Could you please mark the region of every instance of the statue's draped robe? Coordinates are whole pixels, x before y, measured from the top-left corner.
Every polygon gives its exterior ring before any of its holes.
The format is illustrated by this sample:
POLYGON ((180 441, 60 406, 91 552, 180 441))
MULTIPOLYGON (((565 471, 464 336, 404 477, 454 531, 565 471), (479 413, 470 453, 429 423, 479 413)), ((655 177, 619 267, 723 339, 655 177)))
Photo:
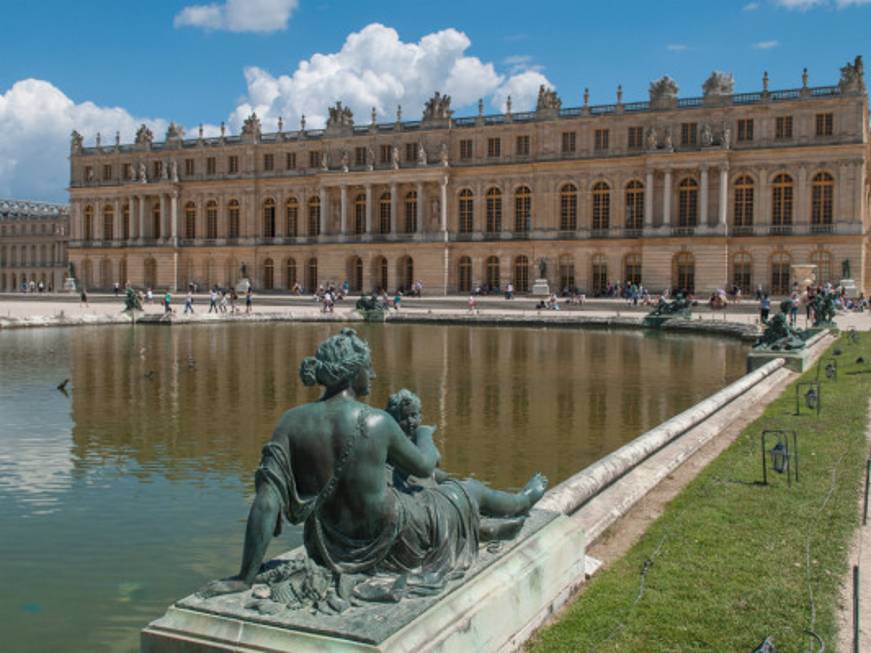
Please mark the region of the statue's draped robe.
MULTIPOLYGON (((320 515, 320 506, 333 492, 345 469, 353 463, 355 442, 360 437, 365 437, 365 416, 360 416, 357 431, 336 463, 333 476, 318 495, 303 498, 297 489, 287 442, 273 440, 264 447, 261 463, 255 477, 258 490, 264 482, 274 490, 281 503, 281 513, 293 524, 304 523, 304 542, 307 553, 314 561, 338 574, 395 575, 408 577, 409 584, 437 591, 451 578, 458 577, 475 561, 478 549, 479 515, 477 503, 459 482, 448 481, 409 495, 392 487, 387 488, 385 498, 388 517, 381 532, 369 540, 352 539, 325 521, 320 515)), ((281 519, 280 515, 275 528, 276 535, 280 532, 281 519)))

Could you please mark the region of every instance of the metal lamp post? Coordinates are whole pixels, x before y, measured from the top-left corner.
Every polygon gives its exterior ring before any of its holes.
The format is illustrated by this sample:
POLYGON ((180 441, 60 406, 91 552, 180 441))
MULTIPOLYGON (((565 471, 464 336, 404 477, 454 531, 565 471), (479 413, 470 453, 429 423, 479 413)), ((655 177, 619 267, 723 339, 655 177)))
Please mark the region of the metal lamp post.
POLYGON ((764 430, 761 434, 761 446, 763 477, 763 484, 768 486, 768 465, 770 460, 772 469, 779 474, 786 474, 789 487, 793 477, 799 483, 799 461, 796 431, 778 430, 764 430), (769 436, 776 438, 776 443, 769 449, 766 442, 769 436), (790 448, 790 434, 792 438, 792 445, 790 448))
POLYGON ((815 413, 819 416, 821 409, 822 400, 821 393, 821 383, 817 381, 798 382, 795 387, 795 415, 798 416, 802 414, 802 404, 810 411, 815 413))

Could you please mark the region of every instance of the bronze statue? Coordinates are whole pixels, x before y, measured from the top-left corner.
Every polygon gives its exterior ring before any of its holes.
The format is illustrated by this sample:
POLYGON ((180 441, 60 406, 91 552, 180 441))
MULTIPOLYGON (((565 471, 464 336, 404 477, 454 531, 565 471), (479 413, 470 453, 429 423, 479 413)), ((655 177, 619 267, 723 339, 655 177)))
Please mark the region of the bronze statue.
POLYGON ((814 298, 813 311, 814 309, 814 327, 818 328, 835 326, 834 319, 836 310, 835 303, 836 295, 832 292, 824 291, 817 294, 814 298))
MULTIPOLYGON (((440 592, 448 580, 460 577, 477 557, 481 515, 498 518, 523 516, 542 497, 548 481, 537 473, 518 494, 491 490, 475 479, 459 481, 446 476, 411 493, 389 485, 385 471, 387 464, 407 475, 430 480, 441 458, 432 438, 435 427, 419 425, 419 410, 396 410, 408 433, 389 413, 362 404, 374 376, 368 345, 351 329, 345 329, 320 344, 316 356, 305 358, 299 373, 304 385, 321 384, 325 389, 321 399, 286 411, 264 450, 255 478, 257 491, 248 519, 241 569, 236 577, 211 582, 200 592, 203 597, 246 591, 257 579, 270 587, 263 611, 305 606, 329 612, 340 612, 359 601, 396 601, 409 594, 425 595, 440 592), (261 571, 261 566, 269 541, 280 532, 283 518, 294 524, 304 524, 305 559, 261 571)), ((517 531, 511 527, 491 533, 508 538, 517 531)))
POLYGON ((785 351, 801 349, 805 347, 804 333, 789 326, 788 316, 792 303, 792 299, 787 299, 780 303, 780 312, 769 320, 763 333, 754 344, 754 349, 764 349, 774 351, 785 351))

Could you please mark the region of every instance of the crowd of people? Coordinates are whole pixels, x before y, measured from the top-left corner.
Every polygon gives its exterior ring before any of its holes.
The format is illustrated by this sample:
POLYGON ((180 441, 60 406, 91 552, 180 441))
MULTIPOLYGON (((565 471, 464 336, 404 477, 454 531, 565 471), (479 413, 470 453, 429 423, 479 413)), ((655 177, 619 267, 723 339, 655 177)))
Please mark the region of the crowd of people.
MULTIPOLYGON (((808 324, 812 323, 816 320, 815 309, 817 296, 830 294, 834 295, 834 304, 837 310, 855 312, 864 312, 869 306, 869 301, 862 292, 856 297, 849 297, 845 287, 833 287, 831 283, 821 284, 814 286, 807 286, 802 290, 796 282, 787 300, 789 302, 788 320, 790 327, 796 327, 800 310, 804 307, 805 317, 808 324)), ((764 292, 761 286, 758 286, 755 293, 756 300, 758 301, 760 321, 766 324, 771 314, 771 299, 768 293, 764 292)))

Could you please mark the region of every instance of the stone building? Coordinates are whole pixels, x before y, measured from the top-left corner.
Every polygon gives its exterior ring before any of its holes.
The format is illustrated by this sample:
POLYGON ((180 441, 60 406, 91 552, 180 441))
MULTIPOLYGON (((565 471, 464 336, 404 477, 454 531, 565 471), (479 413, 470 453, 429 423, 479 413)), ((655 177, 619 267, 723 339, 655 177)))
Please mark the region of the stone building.
POLYGON ((32 281, 36 284, 42 282, 45 289, 62 290, 67 264, 67 249, 69 229, 69 210, 68 205, 16 200, 0 200, 0 291, 15 291, 32 281))
POLYGON ((251 115, 238 136, 186 138, 174 123, 160 143, 144 125, 132 145, 84 146, 78 133, 72 134, 70 194, 73 218, 70 257, 87 285, 107 287, 116 280, 152 287, 232 285, 244 274, 260 289, 315 288, 321 283, 349 281, 352 290, 405 287, 420 279, 429 293, 465 292, 478 285, 505 286, 509 280, 523 293, 543 269, 552 288, 576 287, 594 294, 611 282, 635 280, 654 290, 677 286, 702 293, 734 283, 748 291, 759 285, 777 295, 788 291, 792 264, 817 264, 819 279, 837 281, 848 271, 862 291, 871 290, 871 186, 868 105, 861 57, 843 67, 838 85, 811 87, 805 69, 800 88, 769 90, 767 73, 758 92, 735 94, 731 75, 714 72, 704 84, 702 97, 679 98, 677 84, 666 76, 650 84, 649 101, 624 103, 620 86, 613 104, 592 106, 585 90, 582 107, 564 108, 555 91, 541 88, 535 111, 505 114, 484 116, 480 101, 477 116, 453 117, 449 97, 435 93, 418 121, 375 123, 356 125, 350 110, 337 102, 324 129, 286 131, 280 120, 277 133, 263 134, 257 115, 251 115))

